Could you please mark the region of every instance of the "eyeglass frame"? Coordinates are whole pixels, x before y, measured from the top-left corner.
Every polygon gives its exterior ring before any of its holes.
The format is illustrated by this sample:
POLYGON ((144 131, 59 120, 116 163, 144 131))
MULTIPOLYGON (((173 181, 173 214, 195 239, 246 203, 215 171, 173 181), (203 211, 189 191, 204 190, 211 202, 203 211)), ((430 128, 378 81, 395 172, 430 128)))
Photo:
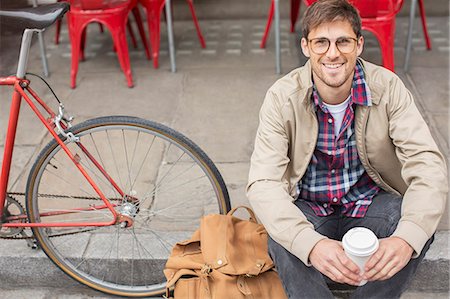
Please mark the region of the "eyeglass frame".
MULTIPOLYGON (((358 38, 351 37, 347 37, 343 36, 336 39, 335 39, 334 43, 337 49, 343 54, 347 54, 351 53, 355 50, 358 43, 358 38), (355 42, 353 47, 352 51, 346 52, 341 51, 337 43, 340 39, 350 39, 354 41, 355 42)), ((327 40, 328 42, 328 46, 326 50, 322 52, 318 53, 313 50, 313 46, 311 46, 311 50, 314 54, 321 55, 327 53, 330 48, 331 44, 332 41, 329 39, 325 37, 316 37, 318 38, 307 39, 308 43, 310 43, 315 40, 327 40)))

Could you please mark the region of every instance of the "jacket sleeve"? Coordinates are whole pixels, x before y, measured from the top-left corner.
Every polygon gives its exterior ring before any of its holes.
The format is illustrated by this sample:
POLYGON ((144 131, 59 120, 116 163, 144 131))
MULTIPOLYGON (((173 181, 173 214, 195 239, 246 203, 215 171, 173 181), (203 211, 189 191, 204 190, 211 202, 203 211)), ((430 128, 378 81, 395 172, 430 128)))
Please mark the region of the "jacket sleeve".
POLYGON ((308 222, 301 210, 293 203, 293 199, 289 192, 289 185, 286 173, 290 160, 288 156, 289 140, 288 135, 283 124, 282 111, 282 105, 273 91, 269 90, 260 111, 260 121, 256 136, 254 151, 252 155, 247 190, 247 196, 251 205, 259 219, 265 227, 269 234, 274 240, 300 259, 305 265, 310 265, 308 259, 310 253, 317 242, 325 237, 315 231, 312 224, 308 222))
POLYGON ((388 115, 389 119, 389 133, 396 150, 396 154, 402 165, 401 175, 408 186, 403 198, 401 218, 393 235, 400 237, 410 244, 415 252, 413 257, 417 257, 428 239, 433 235, 444 212, 446 204, 448 189, 447 169, 445 160, 434 141, 426 124, 413 101, 413 97, 403 84, 400 79, 394 78, 392 82, 388 115))

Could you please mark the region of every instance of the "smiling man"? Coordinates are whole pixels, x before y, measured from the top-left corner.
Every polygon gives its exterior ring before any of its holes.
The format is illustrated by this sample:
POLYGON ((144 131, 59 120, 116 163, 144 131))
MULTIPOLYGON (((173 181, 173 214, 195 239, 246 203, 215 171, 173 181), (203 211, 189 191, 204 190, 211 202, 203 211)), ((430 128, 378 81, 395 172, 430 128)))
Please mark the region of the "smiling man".
POLYGON ((260 112, 260 120, 251 161, 247 194, 249 201, 270 235, 269 249, 289 298, 334 298, 327 286, 327 280, 358 286, 363 279, 370 282, 357 288, 353 294, 354 298, 398 298, 405 289, 433 240, 433 236, 444 210, 448 189, 445 161, 415 105, 412 96, 398 77, 388 70, 359 59, 364 43, 361 33, 361 21, 357 11, 345 0, 319 0, 308 8, 303 19, 302 51, 309 59, 307 63, 279 80, 269 89, 260 112), (363 273, 345 254, 340 240, 349 229, 360 226, 370 228, 380 240, 380 247, 367 263, 363 273))

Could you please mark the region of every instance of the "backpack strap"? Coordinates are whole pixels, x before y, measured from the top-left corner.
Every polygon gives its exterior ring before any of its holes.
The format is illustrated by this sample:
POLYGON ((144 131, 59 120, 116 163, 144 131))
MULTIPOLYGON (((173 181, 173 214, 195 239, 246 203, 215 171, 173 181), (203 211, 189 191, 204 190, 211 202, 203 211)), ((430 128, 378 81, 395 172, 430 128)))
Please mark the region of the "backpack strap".
POLYGON ((230 210, 227 214, 228 215, 232 215, 239 209, 246 209, 250 216, 249 220, 253 222, 258 223, 255 215, 252 209, 246 206, 240 205, 242 206, 238 206, 230 210))

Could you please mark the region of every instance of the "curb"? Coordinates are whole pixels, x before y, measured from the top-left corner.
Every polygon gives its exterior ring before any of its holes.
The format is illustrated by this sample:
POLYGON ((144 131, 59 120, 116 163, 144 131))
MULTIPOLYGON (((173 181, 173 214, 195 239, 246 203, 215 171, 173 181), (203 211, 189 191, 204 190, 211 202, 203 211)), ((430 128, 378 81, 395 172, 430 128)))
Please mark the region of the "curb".
MULTIPOLYGON (((80 287, 79 283, 72 279, 53 264, 41 250, 36 250, 29 248, 24 240, 0 240, 0 280, 3 288, 24 288, 47 287, 63 288, 67 289, 80 287)), ((420 265, 408 291, 431 292, 449 292, 449 285, 450 253, 448 245, 448 241, 450 235, 449 231, 441 231, 436 233, 435 240, 421 265, 420 265)))

